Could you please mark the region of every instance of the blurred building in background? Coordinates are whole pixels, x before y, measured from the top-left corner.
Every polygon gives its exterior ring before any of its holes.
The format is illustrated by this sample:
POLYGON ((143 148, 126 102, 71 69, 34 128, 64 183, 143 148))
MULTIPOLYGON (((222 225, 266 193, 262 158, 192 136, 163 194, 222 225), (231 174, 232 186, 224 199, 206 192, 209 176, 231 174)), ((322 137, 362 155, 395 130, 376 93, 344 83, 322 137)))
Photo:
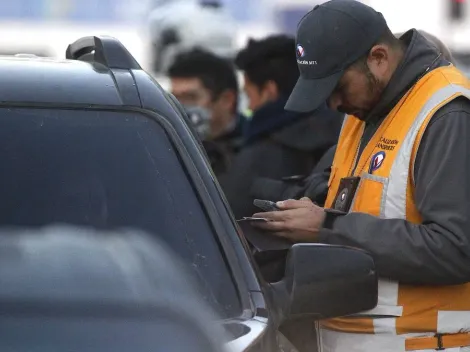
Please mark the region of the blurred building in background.
POLYGON ((145 7, 145 1, 121 0, 0 0, 0 32, 5 34, 0 36, 0 54, 31 53, 42 56, 64 57, 67 45, 82 36, 101 34, 113 35, 121 40, 135 56, 143 66, 147 66, 145 43, 140 34, 139 21, 143 15, 145 7))
POLYGON ((396 0, 392 1, 376 0, 363 0, 363 2, 382 12, 387 20, 389 25, 394 32, 402 32, 410 28, 415 28, 422 29, 434 35, 443 41, 449 48, 462 69, 470 75, 470 0, 428 0, 424 1, 414 0, 396 0))
MULTIPOLYGON (((0 0, 0 31, 5 34, 0 37, 0 54, 29 53, 45 56, 64 57, 67 45, 81 36, 103 34, 115 36, 121 40, 146 70, 153 72, 152 57, 152 41, 149 34, 148 19, 151 9, 173 2, 185 0, 6 0, 0 0)), ((421 29, 437 36, 446 43, 465 70, 470 66, 470 0, 360 0, 365 3, 372 6, 383 13, 393 31, 401 32, 413 27, 421 29)), ((186 0, 194 2, 198 1, 211 4, 218 3, 231 15, 237 24, 237 28, 233 34, 236 48, 244 46, 249 37, 260 37, 274 33, 295 33, 296 26, 301 16, 323 0, 186 0)), ((166 82, 163 76, 158 75, 165 87, 166 82)), ((179 16, 176 7, 174 17, 179 16)))

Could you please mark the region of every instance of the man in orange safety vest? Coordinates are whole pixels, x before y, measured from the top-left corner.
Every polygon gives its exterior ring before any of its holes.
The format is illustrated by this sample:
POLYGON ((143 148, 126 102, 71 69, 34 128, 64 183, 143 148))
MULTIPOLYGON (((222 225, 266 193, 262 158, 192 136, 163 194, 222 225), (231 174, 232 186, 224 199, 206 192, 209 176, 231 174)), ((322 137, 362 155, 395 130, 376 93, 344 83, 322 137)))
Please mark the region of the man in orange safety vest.
POLYGON ((414 28, 398 38, 394 37, 381 13, 357 1, 333 0, 317 6, 299 22, 296 41, 296 54, 301 75, 285 109, 305 112, 315 109, 326 100, 330 107, 346 113, 329 179, 329 190, 324 209, 307 199, 289 200, 278 204, 283 211, 253 215, 267 218, 272 221, 255 225, 297 242, 316 242, 354 246, 370 252, 374 258, 379 276, 379 295, 377 307, 358 316, 338 318, 321 322, 320 341, 323 352, 388 352, 445 350, 449 352, 470 350, 470 228, 469 224, 470 190, 469 130, 470 120, 470 82, 463 74, 445 59, 442 54, 414 28))

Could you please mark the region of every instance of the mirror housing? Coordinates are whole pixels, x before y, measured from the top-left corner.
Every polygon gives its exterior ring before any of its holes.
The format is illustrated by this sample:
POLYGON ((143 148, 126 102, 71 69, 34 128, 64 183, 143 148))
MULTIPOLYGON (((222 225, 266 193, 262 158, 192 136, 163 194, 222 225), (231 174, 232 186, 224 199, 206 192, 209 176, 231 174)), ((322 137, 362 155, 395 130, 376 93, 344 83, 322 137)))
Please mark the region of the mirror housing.
POLYGON ((282 307, 284 318, 293 319, 304 318, 317 319, 323 319, 353 314, 372 309, 376 307, 378 298, 378 279, 375 269, 375 265, 371 255, 363 250, 342 246, 319 244, 295 244, 289 251, 287 258, 285 276, 282 281, 272 284, 275 296, 282 307))

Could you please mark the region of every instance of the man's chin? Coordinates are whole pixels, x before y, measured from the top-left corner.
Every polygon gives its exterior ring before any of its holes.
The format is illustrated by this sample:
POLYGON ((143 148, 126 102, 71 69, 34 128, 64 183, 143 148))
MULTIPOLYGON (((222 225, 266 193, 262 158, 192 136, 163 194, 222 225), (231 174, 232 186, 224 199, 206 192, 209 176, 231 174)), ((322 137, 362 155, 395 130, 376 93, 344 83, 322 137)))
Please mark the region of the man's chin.
POLYGON ((350 114, 351 115, 361 120, 364 120, 366 116, 366 113, 363 111, 356 111, 350 114))
POLYGON ((367 117, 368 111, 362 110, 358 110, 350 111, 343 109, 337 111, 344 113, 348 115, 353 116, 361 120, 363 120, 367 117))

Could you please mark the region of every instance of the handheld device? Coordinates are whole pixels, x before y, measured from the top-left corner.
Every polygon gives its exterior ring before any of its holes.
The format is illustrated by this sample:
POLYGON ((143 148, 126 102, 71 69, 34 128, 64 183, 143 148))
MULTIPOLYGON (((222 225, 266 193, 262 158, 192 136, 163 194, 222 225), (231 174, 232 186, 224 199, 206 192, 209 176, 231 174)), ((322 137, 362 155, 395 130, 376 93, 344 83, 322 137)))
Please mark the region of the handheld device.
POLYGON ((264 218, 250 217, 245 217, 236 221, 239 222, 268 222, 268 220, 264 218))
POLYGON ((360 177, 345 177, 340 180, 340 184, 338 189, 339 189, 333 204, 333 208, 340 211, 347 212, 349 211, 357 189, 360 182, 360 177))
POLYGON ((280 211, 279 207, 277 206, 275 202, 270 201, 266 200, 255 199, 253 203, 255 206, 261 209, 266 212, 279 211, 280 211))

